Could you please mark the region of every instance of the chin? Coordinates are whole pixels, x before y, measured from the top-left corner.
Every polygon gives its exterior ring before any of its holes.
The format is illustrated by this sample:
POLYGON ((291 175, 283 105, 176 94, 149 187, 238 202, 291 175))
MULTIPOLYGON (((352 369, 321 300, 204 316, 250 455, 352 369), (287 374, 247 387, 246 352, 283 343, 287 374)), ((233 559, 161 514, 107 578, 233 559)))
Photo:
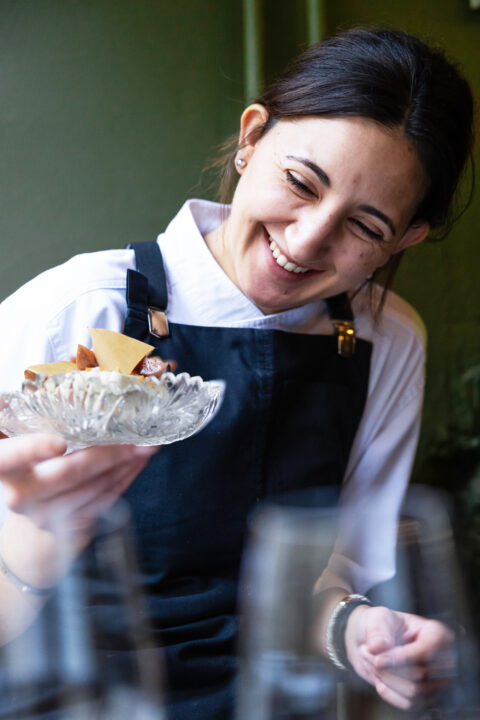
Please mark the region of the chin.
POLYGON ((302 305, 304 303, 291 301, 282 302, 278 299, 274 300, 260 297, 250 297, 250 299, 261 312, 266 315, 278 313, 286 311, 302 305))

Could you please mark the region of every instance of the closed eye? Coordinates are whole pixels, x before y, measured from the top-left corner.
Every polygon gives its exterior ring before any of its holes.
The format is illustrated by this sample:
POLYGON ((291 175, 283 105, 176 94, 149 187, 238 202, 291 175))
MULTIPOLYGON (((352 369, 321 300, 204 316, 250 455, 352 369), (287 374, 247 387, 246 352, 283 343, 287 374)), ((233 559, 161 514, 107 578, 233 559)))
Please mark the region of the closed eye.
POLYGON ((358 227, 362 234, 363 234, 371 239, 377 240, 379 241, 383 240, 383 235, 374 231, 362 222, 355 218, 351 218, 350 221, 357 227, 358 227))
POLYGON ((286 171, 286 177, 287 181, 293 188, 302 193, 307 194, 311 196, 315 196, 315 193, 306 185, 302 182, 290 171, 286 171))

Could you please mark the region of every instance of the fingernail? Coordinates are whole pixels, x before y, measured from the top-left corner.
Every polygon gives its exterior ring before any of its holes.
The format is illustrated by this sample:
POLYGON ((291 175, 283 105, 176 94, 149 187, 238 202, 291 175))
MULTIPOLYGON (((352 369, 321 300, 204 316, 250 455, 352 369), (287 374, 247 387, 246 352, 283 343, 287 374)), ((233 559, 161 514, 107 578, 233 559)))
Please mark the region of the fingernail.
POLYGON ((135 446, 135 454, 140 457, 149 457, 155 454, 158 450, 158 446, 135 446))
POLYGON ((64 466, 64 461, 63 457, 56 457, 41 462, 36 465, 34 469, 35 476, 39 479, 49 479, 51 475, 62 471, 64 466))
POLYGON ((54 435, 49 436, 49 441, 51 446, 54 450, 63 451, 65 450, 66 444, 65 440, 61 437, 54 435))

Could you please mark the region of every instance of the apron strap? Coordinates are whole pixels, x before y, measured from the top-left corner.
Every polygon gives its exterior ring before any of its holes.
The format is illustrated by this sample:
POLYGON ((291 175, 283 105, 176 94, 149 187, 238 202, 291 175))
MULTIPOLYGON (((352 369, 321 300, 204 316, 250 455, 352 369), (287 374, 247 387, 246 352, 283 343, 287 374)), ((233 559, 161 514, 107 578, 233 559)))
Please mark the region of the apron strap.
POLYGON ((139 332, 144 333, 147 326, 150 334, 158 338, 163 338, 169 335, 168 323, 165 313, 168 302, 168 296, 166 278, 163 261, 160 249, 156 241, 132 243, 126 247, 134 250, 137 270, 128 270, 126 296, 127 301, 126 334, 130 334, 134 337, 139 337, 139 332))
POLYGON ((148 284, 148 306, 160 310, 165 311, 167 307, 168 299, 166 279, 162 255, 158 243, 155 241, 151 242, 130 243, 127 247, 134 250, 137 270, 147 278, 148 284))
POLYGON ((330 319, 337 337, 337 346, 338 354, 344 357, 350 357, 355 354, 355 348, 356 336, 354 322, 354 317, 349 299, 346 293, 341 294, 328 298, 325 301, 330 319))

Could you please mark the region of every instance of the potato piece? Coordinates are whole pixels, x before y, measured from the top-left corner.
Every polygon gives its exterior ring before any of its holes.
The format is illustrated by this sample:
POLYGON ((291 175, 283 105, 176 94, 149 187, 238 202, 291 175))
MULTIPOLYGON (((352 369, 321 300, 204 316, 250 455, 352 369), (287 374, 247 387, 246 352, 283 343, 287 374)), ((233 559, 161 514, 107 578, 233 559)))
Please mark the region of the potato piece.
POLYGON ((134 368, 133 373, 141 376, 150 377, 155 377, 160 378, 161 376, 167 369, 173 372, 177 366, 177 362, 169 360, 165 361, 158 356, 144 357, 141 362, 134 368))
POLYGON ((93 351, 83 345, 79 344, 77 348, 76 363, 76 368, 79 370, 84 370, 90 368, 97 367, 98 363, 95 355, 93 351))

